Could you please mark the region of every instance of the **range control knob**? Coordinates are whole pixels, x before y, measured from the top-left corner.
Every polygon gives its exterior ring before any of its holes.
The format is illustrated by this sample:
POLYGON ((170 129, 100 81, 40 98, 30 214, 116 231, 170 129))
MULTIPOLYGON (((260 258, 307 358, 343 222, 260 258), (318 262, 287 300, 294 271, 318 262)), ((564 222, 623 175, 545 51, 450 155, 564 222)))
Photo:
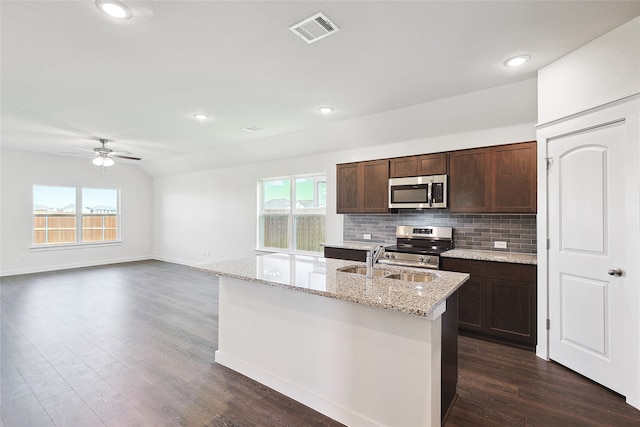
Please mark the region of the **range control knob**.
POLYGON ((420 263, 424 262, 424 256, 420 255, 419 257, 418 255, 418 260, 420 263))
POLYGON ((391 258, 391 254, 387 252, 387 253, 384 254, 384 257, 387 258, 391 258))

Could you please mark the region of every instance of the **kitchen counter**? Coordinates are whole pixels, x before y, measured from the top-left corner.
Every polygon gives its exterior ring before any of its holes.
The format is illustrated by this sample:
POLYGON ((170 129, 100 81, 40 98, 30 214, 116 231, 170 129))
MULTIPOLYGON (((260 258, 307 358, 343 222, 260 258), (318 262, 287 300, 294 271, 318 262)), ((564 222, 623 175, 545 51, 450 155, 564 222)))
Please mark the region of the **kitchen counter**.
POLYGON ((282 254, 271 254, 195 267, 196 269, 217 275, 285 289, 307 293, 359 304, 424 317, 432 313, 436 307, 444 301, 469 278, 468 274, 441 271, 399 267, 376 264, 375 269, 390 272, 403 272, 416 273, 431 276, 432 280, 426 283, 422 283, 379 277, 368 279, 365 275, 342 272, 338 269, 348 266, 366 267, 364 263, 342 260, 306 256, 282 254))
POLYGON ((446 258, 454 258, 485 261, 491 261, 518 264, 528 264, 537 265, 537 256, 532 254, 514 253, 495 251, 474 250, 460 249, 453 249, 443 253, 439 256, 446 258))
POLYGON ((451 355, 444 350, 451 339, 457 343, 457 326, 451 330, 443 319, 450 311, 457 319, 457 288, 469 278, 469 274, 375 265, 377 271, 427 274, 432 280, 425 282, 408 281, 381 277, 368 278, 364 275, 340 271, 344 266, 366 266, 357 262, 318 257, 272 254, 203 266, 196 269, 219 275, 218 347, 215 353, 215 361, 347 425, 406 426, 441 426, 442 405, 448 405, 441 388, 451 384, 454 398, 458 364, 453 365, 453 383, 449 379, 449 361, 457 362, 457 352, 451 355))

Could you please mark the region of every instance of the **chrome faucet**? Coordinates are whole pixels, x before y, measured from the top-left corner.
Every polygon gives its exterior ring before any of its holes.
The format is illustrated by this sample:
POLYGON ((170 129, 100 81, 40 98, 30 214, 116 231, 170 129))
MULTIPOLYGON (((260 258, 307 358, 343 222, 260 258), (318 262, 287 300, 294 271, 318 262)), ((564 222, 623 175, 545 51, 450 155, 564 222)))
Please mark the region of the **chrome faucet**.
POLYGON ((379 257, 384 253, 384 246, 380 245, 375 248, 367 251, 366 260, 366 266, 367 270, 366 275, 367 278, 374 278, 374 264, 378 262, 379 257))

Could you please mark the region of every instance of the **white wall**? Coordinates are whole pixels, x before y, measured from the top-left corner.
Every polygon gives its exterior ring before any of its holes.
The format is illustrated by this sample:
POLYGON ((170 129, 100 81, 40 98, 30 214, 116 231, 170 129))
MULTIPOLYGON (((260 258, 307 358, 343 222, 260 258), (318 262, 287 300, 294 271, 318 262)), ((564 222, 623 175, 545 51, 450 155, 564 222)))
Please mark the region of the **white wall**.
MULTIPOLYGON (((293 158, 284 158, 219 169, 156 177, 154 181, 153 203, 155 212, 154 231, 155 241, 153 251, 156 258, 189 265, 194 265, 253 255, 256 245, 257 201, 257 179, 262 178, 321 172, 327 173, 327 241, 342 240, 342 215, 335 214, 335 165, 339 163, 375 159, 526 141, 535 139, 535 82, 527 81, 510 87, 510 91, 502 87, 435 102, 425 108, 431 111, 446 107, 452 115, 460 105, 467 112, 470 101, 477 106, 473 119, 475 130, 438 136, 428 136, 429 128, 423 131, 423 137, 410 140, 398 138, 397 142, 342 150, 293 158), (525 122, 516 122, 500 127, 493 126, 481 127, 486 123, 496 123, 494 115, 514 108, 515 103, 519 111, 528 111, 525 122), (483 110, 482 105, 492 105, 483 110), (209 256, 202 255, 209 250, 209 256)), ((401 111, 389 112, 389 135, 402 122, 401 111)), ((405 122, 419 120, 413 108, 406 111, 405 122)), ((468 128, 470 120, 460 115, 460 129, 468 128)), ((377 115, 379 122, 385 123, 385 115, 377 115)), ((200 169, 201 163, 196 161, 193 168, 200 169)), ((369 123, 370 118, 363 118, 361 124, 369 123)), ((306 144, 305 138, 301 137, 297 143, 306 144)), ((350 123, 354 129, 358 123, 350 123)))
POLYGON ((152 236, 152 178, 137 167, 118 163, 106 174, 87 159, 5 150, 0 151, 1 176, 0 237, 0 275, 10 275, 145 259, 151 258, 152 236), (116 246, 75 248, 60 250, 32 250, 32 188, 34 184, 41 185, 76 185, 100 188, 121 188, 121 230, 122 244, 116 246))
POLYGON ((538 77, 539 88, 538 93, 538 119, 540 124, 546 123, 627 97, 640 92, 640 16, 547 66, 539 70, 538 77))

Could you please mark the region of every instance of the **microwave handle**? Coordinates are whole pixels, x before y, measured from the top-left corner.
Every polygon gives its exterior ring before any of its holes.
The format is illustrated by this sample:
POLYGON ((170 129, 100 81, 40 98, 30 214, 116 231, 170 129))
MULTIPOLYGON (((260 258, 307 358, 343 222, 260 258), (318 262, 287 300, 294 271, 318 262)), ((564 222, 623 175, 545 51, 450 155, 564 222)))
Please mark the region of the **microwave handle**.
POLYGON ((429 207, 432 207, 432 190, 433 182, 429 182, 428 187, 428 195, 427 193, 428 199, 428 203, 429 207))

